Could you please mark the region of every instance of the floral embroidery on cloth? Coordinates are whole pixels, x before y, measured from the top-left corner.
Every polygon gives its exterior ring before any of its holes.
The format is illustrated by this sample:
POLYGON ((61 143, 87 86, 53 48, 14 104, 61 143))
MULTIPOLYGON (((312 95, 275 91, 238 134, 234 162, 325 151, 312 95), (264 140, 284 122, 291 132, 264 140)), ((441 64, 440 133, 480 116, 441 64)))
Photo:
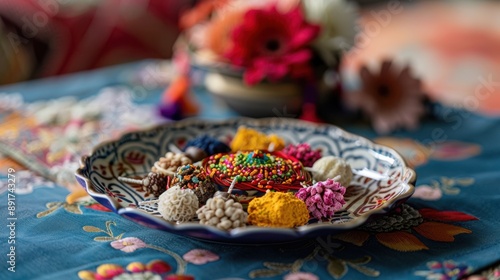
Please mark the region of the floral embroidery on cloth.
POLYGON ((338 239, 361 247, 373 235, 378 242, 386 247, 397 251, 406 252, 425 250, 430 249, 417 236, 417 234, 433 241, 444 242, 453 242, 456 235, 463 233, 471 233, 472 231, 463 227, 450 224, 448 222, 462 222, 476 220, 478 219, 471 215, 456 211, 440 211, 430 208, 423 208, 418 210, 407 204, 403 204, 392 213, 373 221, 369 222, 357 229, 333 236, 338 239))
POLYGON ((426 277, 427 280, 456 280, 460 279, 470 273, 472 269, 468 266, 464 264, 458 264, 451 260, 446 260, 448 261, 440 262, 436 261, 428 262, 427 266, 429 270, 423 271, 416 271, 414 275, 426 277))
POLYGON ((444 195, 457 195, 461 193, 461 188, 470 186, 474 184, 475 180, 474 178, 456 178, 440 177, 440 180, 432 180, 429 185, 425 185, 427 184, 416 186, 415 191, 412 197, 430 201, 434 200, 438 200, 444 195))
POLYGON ((164 275, 171 271, 171 266, 167 263, 161 260, 153 260, 146 264, 138 262, 133 262, 129 264, 124 268, 119 265, 106 263, 98 266, 95 272, 93 271, 85 270, 78 272, 78 277, 83 280, 103 280, 107 279, 126 280, 162 280, 164 275))
POLYGON ((217 254, 205 249, 193 249, 184 254, 182 257, 177 253, 165 248, 157 246, 153 244, 149 244, 136 237, 127 237, 123 238, 124 233, 117 235, 113 232, 112 226, 116 226, 115 221, 107 221, 105 224, 105 229, 89 225, 83 227, 83 231, 91 233, 104 233, 104 235, 94 237, 94 241, 103 242, 110 242, 110 246, 115 249, 126 253, 130 253, 143 248, 155 250, 166 254, 172 257, 176 263, 176 269, 175 274, 170 274, 163 278, 159 275, 167 272, 171 270, 170 264, 164 263, 159 265, 163 272, 153 271, 147 269, 152 265, 146 265, 139 263, 132 263, 137 265, 132 270, 129 268, 131 264, 127 265, 126 272, 120 265, 111 265, 110 270, 112 269, 111 278, 100 278, 99 266, 96 273, 85 271, 78 273, 81 279, 97 280, 102 279, 149 279, 186 280, 194 279, 195 277, 185 274, 188 264, 201 265, 219 260, 220 258, 217 254), (125 277, 130 278, 113 278, 116 276, 125 277), (82 276, 87 276, 90 278, 82 278, 82 276), (148 277, 143 277, 145 272, 148 277), (132 274, 135 278, 132 277, 128 274, 132 274), (136 272, 141 274, 136 276, 136 272), (164 269, 168 266, 168 270, 164 269), (95 276, 94 279, 90 277, 95 276))
POLYGON ((311 272, 300 271, 305 267, 307 263, 313 261, 318 262, 325 262, 329 275, 336 279, 343 278, 349 271, 349 267, 369 277, 376 277, 380 275, 380 272, 365 265, 373 259, 369 256, 364 256, 353 259, 346 259, 335 256, 345 248, 340 244, 333 241, 331 235, 323 238, 316 238, 318 244, 314 243, 312 252, 304 258, 298 259, 290 263, 272 262, 264 262, 263 265, 266 268, 252 270, 249 274, 250 278, 257 278, 272 277, 285 274, 283 279, 288 280, 316 280, 320 278, 311 272))
POLYGON ((86 208, 104 212, 110 212, 109 209, 100 204, 87 194, 85 190, 81 189, 77 189, 71 193, 66 197, 66 201, 63 202, 59 201, 46 203, 47 210, 37 213, 36 218, 42 218, 54 213, 58 209, 62 208, 70 213, 79 215, 83 214, 81 207, 82 205, 86 208))

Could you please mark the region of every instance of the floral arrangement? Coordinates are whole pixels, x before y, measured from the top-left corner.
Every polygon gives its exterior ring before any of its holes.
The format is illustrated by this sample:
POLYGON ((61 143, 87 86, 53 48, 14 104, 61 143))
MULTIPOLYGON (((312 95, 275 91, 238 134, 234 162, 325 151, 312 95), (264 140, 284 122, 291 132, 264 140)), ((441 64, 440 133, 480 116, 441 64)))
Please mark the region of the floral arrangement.
POLYGON ((353 6, 344 0, 260 0, 207 0, 201 2, 182 16, 180 24, 190 48, 214 61, 223 62, 243 71, 244 82, 248 85, 254 85, 265 80, 276 82, 286 79, 306 81, 315 79, 315 71, 319 68, 337 67, 340 52, 348 46, 352 46, 354 39, 356 14, 353 6))
MULTIPOLYGON (((351 88, 349 93, 342 86, 340 63, 344 53, 354 46, 358 28, 356 6, 347 0, 203 0, 181 16, 180 25, 183 31, 175 52, 175 60, 186 78, 191 64, 207 65, 216 72, 228 72, 239 78, 238 89, 254 87, 255 91, 243 90, 238 97, 249 96, 240 106, 246 106, 244 111, 251 112, 262 108, 250 106, 250 101, 258 99, 259 104, 270 104, 266 109, 267 117, 286 115, 276 113, 277 108, 299 103, 298 108, 292 115, 306 120, 318 122, 333 122, 363 118, 369 122, 377 133, 384 134, 400 129, 412 129, 418 126, 420 120, 427 113, 425 104, 428 100, 419 79, 414 77, 409 66, 400 67, 390 59, 381 61, 378 70, 363 66, 359 72, 359 84, 357 89, 351 88), (283 104, 269 97, 283 88, 259 87, 260 85, 291 83, 296 87, 300 98, 283 104)), ((189 108, 183 98, 177 108, 189 108)), ((219 83, 212 88, 222 91, 223 84, 219 83)), ((178 88, 187 89, 186 83, 179 83, 178 88)), ((172 91, 168 96, 185 96, 172 91)), ((233 84, 227 91, 236 90, 233 84)), ((296 96, 287 95, 291 100, 296 96)))

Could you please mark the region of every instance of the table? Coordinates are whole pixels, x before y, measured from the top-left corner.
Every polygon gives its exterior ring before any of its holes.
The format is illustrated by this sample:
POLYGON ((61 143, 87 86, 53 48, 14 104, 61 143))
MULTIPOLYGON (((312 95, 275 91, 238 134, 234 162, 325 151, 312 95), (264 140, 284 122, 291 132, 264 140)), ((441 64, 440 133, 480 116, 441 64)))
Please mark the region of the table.
MULTIPOLYGON (((2 170, 0 197, 2 228, 0 232, 2 263, 0 273, 0 279, 113 279, 160 279, 168 274, 186 274, 201 279, 455 279, 498 263, 500 259, 500 223, 498 217, 500 198, 498 190, 500 155, 500 118, 488 117, 438 105, 436 119, 424 121, 418 131, 394 133, 384 137, 377 136, 369 127, 346 123, 345 129, 397 149, 415 169, 418 175, 415 194, 377 230, 373 228, 360 228, 342 234, 283 244, 259 246, 212 243, 146 228, 108 211, 85 195, 79 187, 59 183, 70 181, 66 178, 51 177, 55 169, 45 168, 51 165, 63 168, 62 161, 69 168, 76 154, 65 158, 57 154, 59 149, 52 147, 53 163, 41 163, 49 180, 3 157, 1 162, 2 170)), ((160 99, 163 84, 153 85, 138 81, 137 77, 147 66, 165 62, 144 61, 137 63, 129 64, 66 76, 23 83, 0 88, 0 92, 21 93, 24 106, 43 100, 56 100, 65 95, 76 95, 79 100, 98 95, 101 101, 116 98, 128 106, 147 106, 151 111, 160 99), (102 88, 107 88, 107 95, 102 95, 102 88), (146 91, 139 91, 137 87, 145 87, 146 91)), ((217 102, 201 87, 193 90, 201 107, 199 118, 225 118, 237 115, 217 102)), ((37 126, 26 119, 15 122, 10 114, 3 114, 2 136, 3 140, 10 121, 23 140, 23 133, 37 126)), ((114 121, 127 123, 115 126, 116 130, 137 128, 141 124, 115 117, 114 121)), ((92 139, 78 146, 84 151, 100 137, 90 133, 92 139)), ((483 273, 491 279, 498 279, 498 270, 490 269, 483 273)), ((151 125, 160 121, 151 116, 140 120, 151 125)), ((111 113, 100 118, 124 116, 110 109, 111 113)), ((77 131, 93 128, 80 125, 77 131)), ((78 106, 78 101, 70 101, 71 106, 78 106)), ((12 102, 11 108, 23 109, 12 102)), ((179 276, 167 279, 191 279, 179 276)))

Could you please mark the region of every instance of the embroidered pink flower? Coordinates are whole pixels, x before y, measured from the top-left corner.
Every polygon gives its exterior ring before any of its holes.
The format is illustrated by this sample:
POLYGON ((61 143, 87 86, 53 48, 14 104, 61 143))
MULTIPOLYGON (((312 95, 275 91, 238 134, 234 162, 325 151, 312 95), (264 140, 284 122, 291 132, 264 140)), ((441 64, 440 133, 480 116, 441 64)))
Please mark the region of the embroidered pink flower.
POLYGON ((219 258, 219 256, 210 251, 202 249, 194 249, 190 251, 183 255, 183 259, 187 261, 188 262, 195 264, 200 265, 210 262, 217 261, 219 258))
POLYGON ((382 63, 381 68, 379 72, 372 72, 367 67, 363 67, 360 71, 362 86, 361 90, 345 95, 347 105, 354 109, 358 109, 370 119, 374 128, 378 133, 384 134, 400 128, 411 129, 418 127, 420 117, 424 115, 425 111, 423 103, 425 98, 420 80, 412 76, 409 67, 399 70, 393 68, 392 61, 388 60, 382 63))
POLYGON ((118 249, 128 253, 132 252, 140 248, 143 248, 147 246, 143 241, 137 238, 133 237, 128 237, 115 241, 111 242, 111 246, 116 249, 118 249))
POLYGON ((413 196, 414 198, 418 198, 431 201, 438 200, 442 197, 442 193, 441 189, 432 187, 427 185, 423 185, 416 187, 413 196))
POLYGON ((319 280, 319 277, 311 273, 303 272, 295 272, 285 275, 283 279, 286 280, 319 280))
POLYGON ((266 78, 272 81, 276 81, 288 75, 293 78, 308 78, 312 73, 311 67, 308 63, 312 56, 312 52, 308 45, 319 33, 321 27, 306 22, 299 6, 283 13, 277 10, 277 6, 273 5, 266 8, 250 9, 245 14, 242 23, 235 27, 231 35, 232 45, 224 56, 232 63, 245 68, 244 81, 251 86, 266 78))
POLYGON ((296 194, 296 197, 305 202, 311 216, 320 220, 324 218, 331 218, 336 211, 340 210, 345 203, 344 196, 346 188, 332 179, 327 179, 326 181, 320 182, 308 187, 300 189, 296 194))

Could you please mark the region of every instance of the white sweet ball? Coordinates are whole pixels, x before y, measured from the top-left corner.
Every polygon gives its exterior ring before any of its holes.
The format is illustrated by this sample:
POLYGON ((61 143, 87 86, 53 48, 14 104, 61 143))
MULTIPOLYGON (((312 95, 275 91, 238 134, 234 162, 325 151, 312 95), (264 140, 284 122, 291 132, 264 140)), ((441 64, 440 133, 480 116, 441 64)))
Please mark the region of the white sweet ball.
POLYGON ((185 222, 190 220, 196 216, 196 212, 198 209, 199 204, 198 199, 194 192, 189 189, 182 189, 178 186, 173 186, 159 196, 158 207, 159 212, 165 220, 172 221, 185 222))
POLYGON ((349 164, 343 159, 338 157, 332 156, 325 156, 316 161, 313 165, 313 179, 317 181, 324 181, 335 178, 336 176, 340 176, 340 179, 338 181, 342 186, 347 187, 349 186, 353 176, 351 168, 349 164))

